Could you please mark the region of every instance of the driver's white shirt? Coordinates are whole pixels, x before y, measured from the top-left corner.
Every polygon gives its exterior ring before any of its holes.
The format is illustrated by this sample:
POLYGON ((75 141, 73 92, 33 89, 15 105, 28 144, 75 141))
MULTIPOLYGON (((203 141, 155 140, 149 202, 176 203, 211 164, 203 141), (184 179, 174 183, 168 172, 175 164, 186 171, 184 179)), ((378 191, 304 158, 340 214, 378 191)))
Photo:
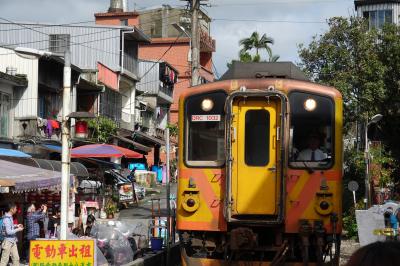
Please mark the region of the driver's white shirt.
MULTIPOLYGON (((312 150, 308 148, 309 149, 302 150, 299 154, 296 160, 299 161, 311 161, 312 154, 312 150)), ((319 149, 315 149, 317 150, 314 150, 314 161, 321 161, 327 158, 327 155, 319 149)))

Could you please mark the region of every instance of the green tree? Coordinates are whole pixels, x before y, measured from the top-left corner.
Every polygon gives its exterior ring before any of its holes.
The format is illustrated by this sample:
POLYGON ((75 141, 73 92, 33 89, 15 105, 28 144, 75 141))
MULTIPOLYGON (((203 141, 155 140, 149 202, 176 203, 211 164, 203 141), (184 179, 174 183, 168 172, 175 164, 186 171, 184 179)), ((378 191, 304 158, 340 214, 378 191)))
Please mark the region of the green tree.
MULTIPOLYGON (((268 62, 277 62, 281 56, 277 55, 273 55, 272 50, 270 46, 274 44, 274 40, 265 34, 263 34, 260 38, 260 34, 257 32, 253 32, 251 36, 248 38, 241 39, 238 44, 242 47, 239 53, 239 62, 266 62, 261 59, 260 50, 266 50, 268 57, 268 62), (255 55, 253 56, 249 53, 255 49, 255 55)), ((227 67, 230 68, 233 61, 227 63, 227 67)))
MULTIPOLYGON (((343 94, 345 135, 349 135, 355 122, 363 123, 369 117, 377 113, 384 114, 383 118, 376 127, 380 139, 384 144, 384 148, 376 150, 372 147, 370 153, 373 158, 372 164, 376 164, 380 166, 373 169, 371 174, 379 176, 379 186, 384 187, 394 182, 399 183, 394 177, 399 176, 400 168, 395 162, 400 160, 400 143, 398 139, 400 132, 400 49, 400 27, 393 25, 386 25, 380 30, 369 30, 365 20, 357 18, 344 18, 336 17, 328 21, 329 27, 328 31, 314 38, 308 46, 300 45, 299 54, 301 61, 300 66, 310 77, 313 81, 337 88, 343 94)), ((362 151, 347 147, 344 155, 345 167, 344 183, 346 187, 349 180, 357 180, 360 185, 359 195, 363 195, 365 163, 362 151)), ((344 186, 344 205, 346 209, 351 202, 351 195, 344 186)))
MULTIPOLYGON (((385 67, 385 72, 383 80, 385 89, 382 96, 384 100, 379 109, 379 113, 383 114, 383 119, 379 123, 383 130, 380 132, 384 139, 387 147, 390 147, 393 156, 400 162, 400 143, 398 140, 398 136, 400 136, 400 61, 400 27, 390 24, 388 24, 381 30, 377 32, 378 38, 376 43, 379 59, 385 67)), ((400 169, 397 169, 397 176, 400 176, 400 169)))
POLYGON ((273 56, 269 57, 269 62, 277 62, 279 60, 280 56, 278 55, 271 55, 273 56))
POLYGON ((239 45, 242 46, 242 47, 239 53, 239 56, 252 50, 255 49, 256 53, 254 57, 253 56, 253 61, 258 62, 260 61, 260 56, 259 51, 262 50, 266 50, 266 51, 269 56, 269 58, 272 58, 272 50, 270 46, 274 44, 274 40, 266 35, 267 34, 263 34, 260 38, 260 34, 256 31, 254 32, 253 32, 249 38, 244 38, 239 41, 239 45))
POLYGON ((106 117, 100 116, 99 118, 93 119, 88 120, 88 127, 91 131, 92 133, 92 140, 97 142, 104 143, 108 143, 111 137, 116 134, 117 130, 117 126, 115 122, 112 120, 106 117))
POLYGON ((345 128, 346 132, 350 129, 350 125, 354 122, 359 121, 363 121, 370 115, 378 113, 380 108, 384 102, 385 96, 385 91, 384 76, 386 71, 386 67, 380 59, 377 48, 377 40, 378 36, 376 31, 368 31, 368 27, 364 20, 356 18, 347 19, 345 18, 337 17, 329 20, 329 30, 325 33, 319 36, 315 36, 312 41, 307 47, 300 45, 299 50, 299 55, 301 60, 300 67, 310 76, 313 81, 334 87, 341 91, 344 102, 345 128))

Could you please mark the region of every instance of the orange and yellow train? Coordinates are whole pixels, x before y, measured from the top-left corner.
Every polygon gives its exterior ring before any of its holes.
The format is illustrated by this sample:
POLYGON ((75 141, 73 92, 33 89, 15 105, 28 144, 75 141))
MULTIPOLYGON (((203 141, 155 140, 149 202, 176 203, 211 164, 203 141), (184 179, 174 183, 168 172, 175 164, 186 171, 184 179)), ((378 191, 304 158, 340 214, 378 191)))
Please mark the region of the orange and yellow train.
POLYGON ((250 65, 240 64, 232 75, 226 80, 196 86, 181 95, 179 106, 179 171, 177 213, 177 226, 182 244, 182 264, 187 265, 321 265, 328 262, 332 265, 338 265, 341 232, 342 158, 342 96, 336 89, 316 84, 291 76, 293 65, 287 64, 289 70, 271 77, 277 64, 266 65, 267 71, 259 71, 250 65))

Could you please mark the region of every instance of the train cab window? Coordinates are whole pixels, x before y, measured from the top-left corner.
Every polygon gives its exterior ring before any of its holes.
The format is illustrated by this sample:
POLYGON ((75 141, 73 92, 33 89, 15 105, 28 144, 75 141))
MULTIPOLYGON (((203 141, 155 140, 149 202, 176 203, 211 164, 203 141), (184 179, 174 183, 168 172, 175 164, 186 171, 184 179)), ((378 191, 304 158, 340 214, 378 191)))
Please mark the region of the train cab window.
POLYGON ((209 166, 213 167, 222 166, 225 161, 224 138, 225 140, 225 122, 224 107, 226 98, 226 94, 223 92, 215 92, 205 94, 195 95, 188 98, 185 103, 185 128, 185 161, 190 166, 209 166))
POLYGON ((330 168, 333 162, 334 152, 333 139, 334 141, 334 130, 333 126, 334 116, 334 107, 333 100, 327 97, 301 92, 294 92, 289 95, 291 114, 290 139, 289 155, 290 166, 297 168, 330 168))

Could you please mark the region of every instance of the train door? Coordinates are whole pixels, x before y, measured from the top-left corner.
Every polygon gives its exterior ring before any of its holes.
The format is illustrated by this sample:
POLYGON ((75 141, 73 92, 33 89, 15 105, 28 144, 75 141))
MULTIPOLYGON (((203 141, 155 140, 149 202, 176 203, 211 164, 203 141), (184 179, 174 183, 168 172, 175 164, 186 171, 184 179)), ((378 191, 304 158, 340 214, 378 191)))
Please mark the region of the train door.
POLYGON ((277 117, 277 102, 264 97, 262 98, 239 98, 233 101, 232 106, 232 114, 233 114, 231 127, 232 135, 231 142, 233 162, 232 163, 231 195, 232 197, 231 214, 235 216, 272 215, 277 215, 277 189, 278 185, 276 164, 277 152, 277 124, 279 120, 277 117))

